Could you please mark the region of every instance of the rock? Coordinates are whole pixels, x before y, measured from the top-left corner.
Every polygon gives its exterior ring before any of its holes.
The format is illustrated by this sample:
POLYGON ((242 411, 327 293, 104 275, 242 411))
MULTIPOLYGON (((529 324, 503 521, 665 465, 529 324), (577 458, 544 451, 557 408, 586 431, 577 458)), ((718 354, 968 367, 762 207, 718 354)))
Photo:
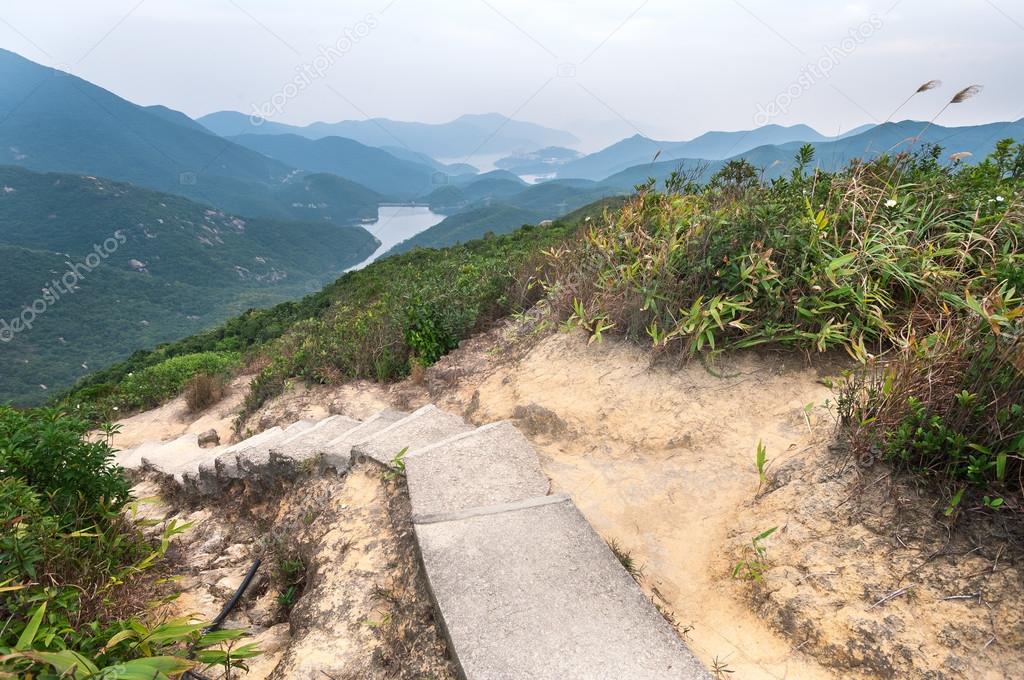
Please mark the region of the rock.
POLYGON ((253 640, 245 639, 243 643, 253 642, 264 652, 259 656, 249 660, 247 664, 249 669, 244 677, 248 680, 261 680, 272 675, 281 661, 285 650, 291 639, 289 626, 286 622, 269 628, 260 633, 253 640))
POLYGON ((278 602, 278 598, 281 592, 278 589, 271 587, 262 595, 258 597, 252 607, 248 610, 247 614, 254 625, 261 626, 271 626, 277 621, 280 609, 278 602))
POLYGON ((545 434, 554 435, 561 433, 567 429, 565 421, 552 411, 536 404, 529 404, 516 406, 513 412, 513 417, 521 428, 529 435, 545 434))
POLYGON ((218 446, 220 443, 220 439, 219 435, 215 429, 210 429, 198 435, 198 443, 200 447, 207 448, 218 446))
POLYGON ((218 529, 215 529, 204 542, 199 545, 198 552, 209 553, 218 553, 224 546, 226 542, 223 532, 218 529))

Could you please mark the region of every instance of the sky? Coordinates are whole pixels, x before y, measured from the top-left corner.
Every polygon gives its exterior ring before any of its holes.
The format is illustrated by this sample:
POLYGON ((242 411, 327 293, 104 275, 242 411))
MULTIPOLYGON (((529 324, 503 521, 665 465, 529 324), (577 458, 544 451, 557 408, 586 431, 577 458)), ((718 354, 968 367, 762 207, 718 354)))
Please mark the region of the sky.
POLYGON ((587 151, 633 133, 664 140, 686 140, 709 130, 745 130, 765 124, 808 124, 825 134, 836 134, 865 123, 934 117, 957 90, 972 84, 984 85, 981 95, 943 111, 939 124, 960 125, 1024 118, 1024 0, 890 0, 857 2, 773 0, 359 0, 51 0, 30 2, 0 1, 0 45, 38 62, 66 70, 139 104, 163 104, 196 117, 218 110, 269 113, 267 119, 292 124, 378 117, 440 123, 466 113, 494 112, 574 132, 587 151), (921 83, 939 78, 944 84, 897 108, 921 83))

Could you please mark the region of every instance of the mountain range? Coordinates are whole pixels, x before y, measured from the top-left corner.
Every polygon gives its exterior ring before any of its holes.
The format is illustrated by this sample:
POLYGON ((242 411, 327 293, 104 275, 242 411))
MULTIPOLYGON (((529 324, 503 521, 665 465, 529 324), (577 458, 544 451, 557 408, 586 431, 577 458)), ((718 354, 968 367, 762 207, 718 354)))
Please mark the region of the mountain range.
POLYGON ((345 179, 332 182, 314 181, 315 190, 294 167, 210 133, 184 115, 164 107, 141 107, 75 76, 27 60, 12 52, 0 51, 0 163, 40 170, 95 176, 130 182, 139 186, 184 196, 231 212, 282 219, 327 219, 343 222, 376 215, 377 194, 345 179))
MULTIPOLYGON (((840 169, 856 159, 870 159, 886 153, 895 153, 921 149, 925 144, 937 144, 944 150, 943 162, 949 162, 948 157, 955 153, 967 152, 969 158, 980 161, 993 151, 997 142, 1005 138, 1024 139, 1024 118, 1011 122, 1002 122, 971 126, 951 127, 910 120, 880 124, 857 133, 814 143, 816 167, 828 171, 840 169)), ((603 179, 604 183, 620 191, 626 191, 652 177, 660 181, 666 178, 675 170, 684 169, 696 173, 699 179, 706 180, 728 160, 744 159, 763 170, 766 180, 788 173, 792 169, 796 153, 804 141, 794 141, 783 144, 758 146, 727 159, 715 160, 697 157, 676 158, 634 165, 603 179)))
POLYGON ((302 127, 257 119, 239 112, 221 111, 201 117, 197 121, 216 134, 227 137, 245 134, 294 134, 313 139, 335 136, 348 138, 370 146, 398 147, 442 159, 531 150, 550 145, 572 146, 581 142, 570 133, 527 122, 517 121, 496 113, 464 115, 450 122, 437 124, 397 121, 381 118, 358 121, 348 120, 334 123, 318 122, 302 127))

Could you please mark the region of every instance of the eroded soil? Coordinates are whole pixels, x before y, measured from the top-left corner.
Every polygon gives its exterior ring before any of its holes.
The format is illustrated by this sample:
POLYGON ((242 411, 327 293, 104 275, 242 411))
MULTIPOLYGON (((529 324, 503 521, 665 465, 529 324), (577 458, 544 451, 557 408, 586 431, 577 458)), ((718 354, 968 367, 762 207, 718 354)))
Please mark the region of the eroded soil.
MULTIPOLYGON (((431 604, 416 557, 409 518, 408 498, 401 480, 387 480, 379 466, 367 462, 340 476, 304 479, 268 498, 247 498, 244 493, 230 494, 215 508, 175 508, 163 502, 145 505, 147 515, 159 519, 175 517, 195 524, 175 545, 172 557, 181 576, 174 587, 182 592, 163 615, 213 619, 241 583, 255 558, 263 559, 255 580, 224 626, 248 629, 264 653, 252 661, 245 678, 367 680, 390 678, 447 680, 455 678, 445 643, 434 622, 431 604)), ((135 488, 138 495, 157 496, 161 490, 149 482, 135 488)), ((203 671, 209 677, 221 677, 216 668, 203 671)))
MULTIPOLYGON (((505 325, 471 339, 418 378, 388 387, 364 382, 338 387, 294 387, 246 420, 245 428, 255 431, 283 422, 338 413, 363 418, 384 407, 411 410, 430 401, 477 424, 511 418, 535 445, 556 491, 568 492, 598 531, 627 551, 643 569, 642 586, 706 665, 731 678, 1024 678, 1024 591, 1019 552, 982 521, 969 530, 949 524, 933 496, 898 483, 881 463, 860 467, 835 449, 833 421, 823 405, 831 395, 820 378, 839 373, 842 359, 813 360, 794 354, 735 354, 709 366, 664 359, 652 365, 649 352, 614 340, 591 344, 578 333, 553 333, 535 319, 505 325), (775 526, 759 568, 763 579, 733 578, 736 563, 753 558, 750 539, 775 526), (753 462, 758 441, 765 444, 770 467, 762 481, 753 462)), ((315 564, 342 563, 359 577, 319 577, 325 591, 308 590, 292 614, 289 639, 278 658, 298 668, 327 648, 323 634, 345 640, 333 646, 357 669, 391 650, 371 622, 385 620, 371 586, 396 578, 411 594, 422 590, 411 577, 412 546, 393 531, 380 538, 390 496, 366 480, 316 483, 342 485, 331 492, 341 500, 314 522, 323 539, 309 553, 315 564), (349 555, 347 544, 365 547, 349 555), (318 619, 327 631, 314 632, 318 619)), ((416 601, 413 629, 423 631, 428 608, 416 601)), ((187 415, 162 429, 191 428, 187 415)), ((430 659, 438 647, 430 642, 421 657, 430 659)))

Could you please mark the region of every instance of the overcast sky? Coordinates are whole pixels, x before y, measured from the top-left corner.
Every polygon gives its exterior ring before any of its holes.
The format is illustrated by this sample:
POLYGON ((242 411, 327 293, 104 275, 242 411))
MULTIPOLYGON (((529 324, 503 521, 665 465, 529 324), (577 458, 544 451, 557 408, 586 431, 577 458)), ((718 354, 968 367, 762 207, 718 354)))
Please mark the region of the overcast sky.
POLYGON ((164 104, 196 117, 216 110, 271 111, 270 119, 297 124, 374 116, 439 123, 465 113, 494 112, 571 130, 592 146, 637 132, 661 139, 687 139, 708 130, 748 129, 764 123, 806 123, 829 135, 868 122, 882 122, 922 81, 943 79, 944 87, 916 97, 895 118, 931 118, 958 89, 977 82, 986 86, 981 96, 946 110, 939 122, 951 125, 1016 119, 1024 116, 1024 0, 891 0, 858 2, 774 0, 323 0, 17 0, 0 3, 0 45, 41 63, 58 66, 140 104, 164 104))

